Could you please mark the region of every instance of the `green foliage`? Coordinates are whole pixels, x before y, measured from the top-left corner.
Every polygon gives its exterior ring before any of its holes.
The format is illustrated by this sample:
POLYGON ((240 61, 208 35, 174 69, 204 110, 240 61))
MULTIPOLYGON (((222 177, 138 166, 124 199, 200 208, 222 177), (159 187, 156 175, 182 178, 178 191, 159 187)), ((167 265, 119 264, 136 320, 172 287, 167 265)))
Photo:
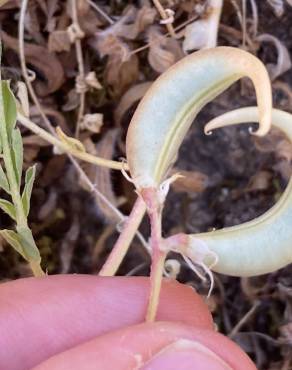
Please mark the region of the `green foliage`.
POLYGON ((21 183, 21 179, 23 162, 23 146, 21 134, 19 129, 13 129, 12 132, 12 141, 11 139, 12 147, 12 154, 13 164, 18 186, 20 188, 21 183))
POLYGON ((40 265, 40 255, 36 245, 31 231, 28 226, 27 219, 30 207, 30 201, 36 170, 35 166, 28 168, 25 175, 24 187, 21 195, 21 183, 23 167, 23 144, 20 130, 16 128, 17 110, 16 100, 10 88, 8 81, 0 81, 0 154, 3 159, 4 166, 0 166, 0 186, 11 198, 11 202, 5 199, 0 199, 0 209, 9 215, 16 223, 16 231, 10 230, 1 230, 0 233, 4 239, 34 267, 34 273, 39 275, 43 274, 40 265))
POLYGON ((30 201, 33 185, 35 178, 36 167, 35 165, 33 166, 28 168, 26 172, 25 179, 25 186, 22 195, 22 202, 23 206, 26 216, 28 216, 30 208, 30 201))
POLYGON ((22 255, 22 257, 26 259, 26 255, 23 248, 20 237, 19 236, 17 233, 11 230, 3 229, 5 230, 1 230, 1 235, 6 241, 9 244, 20 254, 22 255))
MULTIPOLYGON (((5 174, 3 169, 1 165, 0 166, 0 188, 1 188, 7 193, 11 192, 10 191, 8 180, 6 174, 5 174)), ((1 154, 1 149, 0 152, 1 154)))
POLYGON ((2 199, 0 199, 0 208, 6 213, 15 221, 16 221, 16 214, 14 205, 10 202, 6 200, 2 199))

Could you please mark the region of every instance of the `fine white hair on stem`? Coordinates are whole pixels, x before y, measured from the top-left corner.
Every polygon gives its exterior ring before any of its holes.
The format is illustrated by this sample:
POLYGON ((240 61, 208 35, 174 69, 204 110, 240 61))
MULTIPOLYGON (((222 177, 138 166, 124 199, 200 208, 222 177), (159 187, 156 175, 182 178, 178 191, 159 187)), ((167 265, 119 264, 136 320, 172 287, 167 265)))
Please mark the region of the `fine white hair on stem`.
POLYGON ((209 298, 213 290, 214 286, 214 279, 213 274, 209 267, 208 267, 202 262, 195 262, 188 257, 183 254, 182 255, 182 256, 185 261, 192 271, 204 282, 206 282, 206 278, 202 275, 196 266, 196 265, 200 266, 203 270, 208 276, 210 280, 210 286, 208 291, 207 298, 209 298))

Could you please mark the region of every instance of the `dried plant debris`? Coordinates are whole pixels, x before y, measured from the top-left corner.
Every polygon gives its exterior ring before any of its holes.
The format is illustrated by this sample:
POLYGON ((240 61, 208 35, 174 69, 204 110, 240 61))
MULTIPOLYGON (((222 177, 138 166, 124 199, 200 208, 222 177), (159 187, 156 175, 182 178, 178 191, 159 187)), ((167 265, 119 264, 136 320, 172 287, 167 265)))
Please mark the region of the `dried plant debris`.
POLYGON ((147 90, 148 90, 152 83, 150 82, 145 82, 143 83, 137 84, 133 86, 126 92, 124 94, 120 100, 120 101, 114 113, 115 121, 117 125, 120 125, 123 117, 126 112, 131 108, 133 104, 140 100, 145 94, 147 90))
POLYGON ((108 56, 108 58, 104 72, 104 80, 111 88, 114 96, 118 96, 125 92, 130 85, 137 81, 139 73, 139 64, 137 56, 130 53, 130 48, 127 43, 123 41, 112 33, 100 33, 97 38, 97 39, 93 44, 99 53, 100 57, 108 56))
POLYGON ((166 38, 157 27, 151 27, 148 32, 148 41, 150 46, 149 48, 148 59, 149 63, 154 70, 159 73, 162 73, 168 69, 172 65, 184 56, 180 43, 176 39, 170 38, 166 38))
MULTIPOLYGON (((111 171, 107 168, 98 167, 91 165, 86 165, 84 168, 87 174, 94 184, 99 190, 113 205, 118 206, 119 202, 114 192, 113 187, 111 175, 111 171)), ((118 129, 112 129, 107 132, 97 146, 88 137, 84 142, 85 147, 89 153, 94 154, 107 159, 112 159, 114 155, 115 149, 115 145, 118 133, 118 129)), ((108 207, 96 196, 96 204, 98 212, 106 221, 112 223, 116 223, 120 221, 117 217, 117 214, 108 207)))
MULTIPOLYGON (((54 92, 59 89, 62 85, 64 81, 64 71, 62 66, 60 62, 55 55, 49 52, 45 47, 29 43, 25 43, 25 54, 28 63, 35 67, 38 72, 42 76, 35 83, 36 90, 39 95, 43 97, 48 95, 54 92), (42 83, 41 79, 47 81, 42 83)), ((18 45, 18 40, 10 36, 2 30, 1 33, 1 37, 3 41, 5 47, 9 48, 16 52, 20 51, 19 50, 18 45)))
POLYGON ((266 66, 268 69, 271 79, 274 80, 282 74, 288 71, 291 67, 292 66, 291 59, 289 52, 285 45, 277 38, 272 35, 268 34, 262 34, 257 37, 257 41, 258 41, 262 43, 268 42, 273 44, 277 51, 277 63, 275 64, 267 64, 266 66))
POLYGON ((268 4, 270 5, 273 10, 275 15, 280 18, 283 16, 284 12, 284 0, 267 0, 268 4))
POLYGON ((205 48, 211 48, 217 46, 217 37, 220 17, 222 12, 223 0, 209 0, 207 8, 201 19, 195 21, 187 26, 184 33, 183 50, 186 52, 200 49, 205 48))

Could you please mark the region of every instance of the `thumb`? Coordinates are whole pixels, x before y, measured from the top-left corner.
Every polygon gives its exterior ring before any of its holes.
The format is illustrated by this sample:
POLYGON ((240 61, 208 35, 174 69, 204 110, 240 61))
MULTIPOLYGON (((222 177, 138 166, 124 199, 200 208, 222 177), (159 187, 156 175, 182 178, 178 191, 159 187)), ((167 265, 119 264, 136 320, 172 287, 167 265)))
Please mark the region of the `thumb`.
POLYGON ((211 330, 197 328, 178 323, 164 322, 154 322, 135 325, 111 332, 52 357, 38 366, 33 370, 108 370, 117 369, 121 370, 140 369, 156 370, 165 369, 176 369, 189 370, 197 368, 201 370, 257 370, 252 362, 240 348, 226 337, 211 330))

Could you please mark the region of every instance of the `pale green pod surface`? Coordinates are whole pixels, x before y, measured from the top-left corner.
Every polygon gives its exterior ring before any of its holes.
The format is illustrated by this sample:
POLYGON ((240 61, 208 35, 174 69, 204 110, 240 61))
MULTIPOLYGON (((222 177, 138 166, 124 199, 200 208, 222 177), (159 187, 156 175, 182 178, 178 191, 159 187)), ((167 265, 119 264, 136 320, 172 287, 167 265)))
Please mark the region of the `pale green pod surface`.
MULTIPOLYGON (((277 203, 269 210, 261 216, 249 222, 236 226, 201 234, 191 235, 195 247, 196 240, 205 242, 210 250, 216 253, 218 260, 217 264, 212 268, 214 271, 233 276, 254 276, 272 272, 287 265, 292 262, 292 180, 290 179, 288 186, 277 203)), ((205 131, 210 131, 223 126, 247 122, 257 122, 259 115, 257 107, 248 107, 229 112, 221 116, 217 117, 205 126, 205 131)), ((286 134, 290 141, 292 141, 292 115, 288 113, 279 110, 273 109, 272 114, 272 124, 286 134)))
POLYGON ((267 133, 270 127, 272 103, 270 81, 264 65, 254 56, 240 49, 228 47, 220 47, 212 49, 201 50, 186 57, 170 68, 153 83, 140 103, 130 123, 126 141, 126 152, 131 175, 137 188, 156 187, 164 180, 168 170, 175 160, 180 145, 193 120, 201 108, 241 77, 246 76, 251 79, 255 87, 260 115, 260 125, 256 134, 263 135, 267 133))

